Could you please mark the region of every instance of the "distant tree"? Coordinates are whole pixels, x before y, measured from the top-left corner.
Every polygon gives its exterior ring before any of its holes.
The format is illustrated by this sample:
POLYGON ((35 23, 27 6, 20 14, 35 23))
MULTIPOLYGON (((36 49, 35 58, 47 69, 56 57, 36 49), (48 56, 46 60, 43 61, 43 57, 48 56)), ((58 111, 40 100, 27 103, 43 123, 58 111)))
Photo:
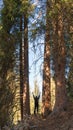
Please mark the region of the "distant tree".
POLYGON ((29 12, 28 14, 29 7, 31 8, 30 4, 28 0, 25 0, 25 2, 21 1, 21 8, 20 10, 22 15, 20 19, 20 27, 21 35, 20 50, 20 86, 21 100, 21 117, 23 118, 24 115, 29 114, 30 114, 30 107, 29 92, 29 59, 28 54, 29 56, 28 51, 28 20, 29 12))
POLYGON ((34 96, 38 96, 40 92, 39 93, 38 83, 37 85, 37 80, 35 80, 34 83, 34 93, 33 91, 34 96))

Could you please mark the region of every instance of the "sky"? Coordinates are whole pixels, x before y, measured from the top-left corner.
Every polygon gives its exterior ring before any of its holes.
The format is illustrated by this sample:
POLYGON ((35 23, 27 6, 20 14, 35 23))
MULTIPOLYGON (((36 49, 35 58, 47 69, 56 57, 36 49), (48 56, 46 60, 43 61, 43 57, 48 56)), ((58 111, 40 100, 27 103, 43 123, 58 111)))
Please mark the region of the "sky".
MULTIPOLYGON (((35 53, 30 49, 31 45, 29 45, 29 73, 30 71, 29 76, 29 82, 31 91, 34 91, 34 82, 36 79, 37 83, 37 84, 39 88, 41 92, 42 90, 42 74, 43 60, 43 52, 44 48, 42 44, 42 48, 40 46, 41 51, 42 49, 42 54, 40 56, 40 51, 38 46, 38 49, 36 51, 36 53, 35 53), (36 60, 37 62, 38 63, 35 62, 36 60), (39 59, 39 60, 38 61, 38 59, 39 59)), ((36 42, 36 41, 35 40, 35 42, 36 42)))
POLYGON ((2 1, 2 0, 0 0, 0 9, 1 11, 2 1))
MULTIPOLYGON (((41 36, 38 36, 38 33, 34 41, 32 43, 30 40, 29 45, 29 73, 30 71, 29 78, 30 90, 33 91, 34 91, 34 83, 35 79, 37 82, 38 88, 39 86, 39 90, 42 94, 42 76, 43 62, 44 47, 44 44, 41 43, 44 43, 44 36, 42 33, 41 36), (31 49, 33 46, 34 45, 36 49, 36 50, 35 52, 33 48, 33 50, 31 49), (38 61, 36 64, 35 61, 38 61), (42 44, 39 44, 40 43, 42 44)), ((35 28, 36 27, 38 26, 39 28, 39 24, 37 24, 37 22, 42 20, 44 12, 43 14, 43 11, 42 7, 44 7, 43 4, 45 3, 42 3, 37 0, 35 0, 35 2, 33 1, 32 3, 35 5, 34 16, 33 18, 30 18, 30 22, 29 23, 30 28, 33 28, 34 29, 33 25, 35 24, 35 28)))

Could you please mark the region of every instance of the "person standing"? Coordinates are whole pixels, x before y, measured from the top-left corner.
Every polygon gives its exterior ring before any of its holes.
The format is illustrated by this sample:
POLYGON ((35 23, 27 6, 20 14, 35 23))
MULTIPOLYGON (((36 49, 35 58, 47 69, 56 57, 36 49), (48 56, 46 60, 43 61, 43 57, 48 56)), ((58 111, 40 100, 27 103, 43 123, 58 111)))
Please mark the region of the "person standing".
POLYGON ((38 113, 39 107, 39 103, 40 93, 38 96, 34 96, 34 95, 33 93, 34 103, 34 114, 38 113))

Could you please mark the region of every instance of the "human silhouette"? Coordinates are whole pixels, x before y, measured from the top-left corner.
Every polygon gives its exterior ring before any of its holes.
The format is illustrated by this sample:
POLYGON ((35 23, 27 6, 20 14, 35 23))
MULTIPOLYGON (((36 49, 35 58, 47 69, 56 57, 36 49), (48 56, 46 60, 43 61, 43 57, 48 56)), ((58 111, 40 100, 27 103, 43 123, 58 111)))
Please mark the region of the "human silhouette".
POLYGON ((39 105, 39 103, 40 93, 39 96, 34 96, 34 95, 33 93, 34 103, 34 114, 38 113, 39 105))

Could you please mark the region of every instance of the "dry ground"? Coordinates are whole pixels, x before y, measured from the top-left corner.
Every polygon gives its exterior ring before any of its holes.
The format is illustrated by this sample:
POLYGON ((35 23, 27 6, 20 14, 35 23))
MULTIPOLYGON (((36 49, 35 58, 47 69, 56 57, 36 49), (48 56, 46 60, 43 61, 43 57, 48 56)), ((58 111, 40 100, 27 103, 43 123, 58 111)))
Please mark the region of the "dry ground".
POLYGON ((68 109, 65 111, 63 111, 59 113, 50 114, 47 118, 42 118, 42 116, 38 115, 32 116, 32 121, 31 119, 30 124, 31 128, 29 129, 34 130, 73 130, 73 104, 71 103, 68 104, 68 109))
POLYGON ((32 115, 28 116, 28 115, 26 116, 25 114, 24 120, 18 123, 13 130, 73 130, 73 102, 69 102, 68 105, 68 106, 67 110, 59 112, 53 113, 52 113, 45 118, 44 118, 40 115, 32 115))

